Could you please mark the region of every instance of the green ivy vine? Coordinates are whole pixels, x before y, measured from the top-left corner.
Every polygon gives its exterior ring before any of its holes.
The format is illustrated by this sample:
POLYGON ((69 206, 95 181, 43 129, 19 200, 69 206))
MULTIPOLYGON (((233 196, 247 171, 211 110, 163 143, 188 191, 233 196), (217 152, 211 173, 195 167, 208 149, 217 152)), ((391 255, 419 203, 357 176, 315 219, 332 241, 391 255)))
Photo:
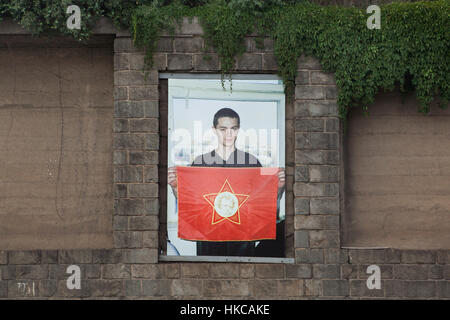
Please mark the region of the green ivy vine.
POLYGON ((91 0, 63 0, 59 1, 29 0, 12 0, 0 5, 0 17, 9 16, 34 33, 56 33, 69 34, 79 39, 85 39, 90 35, 89 31, 100 16, 110 17, 117 26, 130 29, 136 46, 146 50, 146 68, 152 67, 153 53, 156 49, 157 41, 163 30, 173 33, 183 16, 198 17, 203 28, 206 44, 214 47, 220 58, 223 76, 232 74, 235 58, 245 51, 244 40, 245 36, 252 33, 262 36, 268 36, 274 39, 274 52, 287 93, 291 95, 294 87, 298 59, 302 54, 315 56, 320 60, 324 71, 334 72, 338 90, 339 115, 344 119, 351 107, 359 106, 366 110, 380 90, 392 90, 398 85, 402 91, 413 88, 421 105, 421 112, 429 112, 431 102, 436 98, 442 107, 448 106, 450 94, 450 0, 407 2, 397 2, 381 6, 381 29, 369 30, 366 25, 368 15, 364 8, 323 6, 299 0, 184 0, 171 1, 157 0, 128 1, 114 0, 99 1, 91 0), (83 17, 81 30, 68 30, 65 25, 66 19, 65 8, 70 4, 80 5, 83 17))
POLYGON ((131 14, 131 7, 127 6, 123 5, 121 0, 108 0, 104 1, 86 0, 60 0, 56 1, 34 0, 5 0, 0 5, 0 20, 5 17, 11 17, 26 29, 36 36, 43 33, 50 35, 61 34, 71 36, 78 40, 83 41, 87 39, 91 35, 91 31, 98 19, 103 16, 111 18, 118 25, 122 25, 126 22, 118 17, 122 14, 126 14, 127 7, 128 7, 128 19, 131 14), (75 29, 71 30, 67 28, 66 23, 68 16, 66 13, 67 7, 73 4, 77 4, 80 8, 82 13, 81 26, 80 30, 75 29))

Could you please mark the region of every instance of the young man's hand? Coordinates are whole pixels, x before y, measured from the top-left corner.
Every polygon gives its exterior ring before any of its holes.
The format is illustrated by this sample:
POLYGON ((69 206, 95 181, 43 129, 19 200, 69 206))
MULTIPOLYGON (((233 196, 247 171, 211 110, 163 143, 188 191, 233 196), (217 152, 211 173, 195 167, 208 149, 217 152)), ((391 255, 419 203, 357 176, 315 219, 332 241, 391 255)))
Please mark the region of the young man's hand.
POLYGON ((277 198, 280 199, 281 199, 282 196, 284 191, 285 183, 285 169, 283 168, 279 168, 278 175, 278 193, 277 198))
POLYGON ((171 167, 169 168, 168 169, 168 183, 171 187, 176 198, 177 196, 177 171, 176 167, 171 167))
POLYGON ((283 188, 284 188, 285 184, 285 169, 283 168, 279 168, 278 175, 278 188, 279 190, 283 188))

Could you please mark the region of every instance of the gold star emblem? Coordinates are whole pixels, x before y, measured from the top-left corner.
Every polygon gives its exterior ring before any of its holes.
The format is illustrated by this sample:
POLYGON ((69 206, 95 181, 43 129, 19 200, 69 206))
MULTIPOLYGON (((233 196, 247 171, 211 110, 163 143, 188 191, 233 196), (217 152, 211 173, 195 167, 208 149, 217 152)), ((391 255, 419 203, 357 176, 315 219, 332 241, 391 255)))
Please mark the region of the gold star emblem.
POLYGON ((227 220, 231 222, 236 224, 240 224, 240 214, 239 210, 242 205, 249 199, 249 195, 241 194, 236 194, 233 190, 230 184, 227 179, 226 179, 220 190, 216 193, 206 194, 203 195, 204 199, 212 206, 212 217, 211 224, 213 225, 221 222, 227 220))

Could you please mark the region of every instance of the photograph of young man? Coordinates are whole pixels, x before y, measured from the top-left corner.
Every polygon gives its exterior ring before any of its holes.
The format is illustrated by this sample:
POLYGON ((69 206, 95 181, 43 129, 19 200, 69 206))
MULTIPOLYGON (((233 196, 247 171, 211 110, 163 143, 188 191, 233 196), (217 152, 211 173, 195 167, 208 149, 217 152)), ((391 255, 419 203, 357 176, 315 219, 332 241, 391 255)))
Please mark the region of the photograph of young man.
MULTIPOLYGON (((210 152, 197 156, 194 160, 191 166, 204 167, 262 167, 261 163, 254 155, 236 148, 236 140, 238 136, 240 127, 240 118, 237 112, 230 108, 222 108, 215 113, 213 120, 213 125, 212 129, 217 137, 218 143, 217 147, 210 152)), ((197 255, 222 256, 258 256, 255 241, 231 241, 225 242, 203 241, 197 241, 197 255)), ((176 167, 170 167, 168 170, 168 183, 171 187, 176 198, 177 196, 177 182, 176 167)), ((285 170, 280 168, 278 171, 278 199, 280 199, 284 191, 285 181, 285 170)), ((277 226, 277 237, 283 232, 278 232, 277 226)), ((283 254, 283 251, 278 254, 283 254)))

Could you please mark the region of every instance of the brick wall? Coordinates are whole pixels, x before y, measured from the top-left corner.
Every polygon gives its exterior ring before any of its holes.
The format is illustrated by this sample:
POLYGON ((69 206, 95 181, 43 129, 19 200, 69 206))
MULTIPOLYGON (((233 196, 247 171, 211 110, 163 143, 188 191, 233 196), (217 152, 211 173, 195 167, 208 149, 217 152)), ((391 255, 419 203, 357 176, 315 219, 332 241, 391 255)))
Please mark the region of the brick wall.
MULTIPOLYGON (((216 53, 210 49, 205 54, 201 29, 197 23, 191 24, 185 22, 175 37, 161 37, 155 57, 156 68, 150 71, 146 80, 142 75, 143 53, 135 49, 129 36, 116 37, 114 48, 114 127, 113 138, 114 160, 114 206, 113 228, 114 248, 102 250, 0 251, 0 297, 42 297, 154 299, 193 298, 277 299, 366 298, 450 298, 450 281, 449 250, 420 251, 416 250, 375 249, 371 250, 342 249, 340 245, 341 183, 342 132, 337 114, 336 88, 333 76, 322 71, 318 60, 308 57, 299 58, 294 103, 286 105, 286 148, 293 151, 286 154, 287 185, 287 216, 288 256, 291 252, 296 263, 224 263, 158 262, 158 249, 160 190, 158 182, 165 171, 159 162, 161 149, 161 136, 165 135, 159 128, 159 109, 158 72, 216 72, 221 68, 216 53), (65 268, 71 264, 80 265, 82 272, 82 290, 68 290, 65 285, 65 268), (381 289, 368 290, 366 286, 366 268, 374 263, 381 268, 381 289), (206 54, 212 58, 204 61, 206 54)), ((236 60, 236 72, 263 73, 276 73, 276 63, 272 50, 272 40, 266 39, 264 49, 257 49, 253 38, 249 36, 246 40, 246 52, 236 60)))

